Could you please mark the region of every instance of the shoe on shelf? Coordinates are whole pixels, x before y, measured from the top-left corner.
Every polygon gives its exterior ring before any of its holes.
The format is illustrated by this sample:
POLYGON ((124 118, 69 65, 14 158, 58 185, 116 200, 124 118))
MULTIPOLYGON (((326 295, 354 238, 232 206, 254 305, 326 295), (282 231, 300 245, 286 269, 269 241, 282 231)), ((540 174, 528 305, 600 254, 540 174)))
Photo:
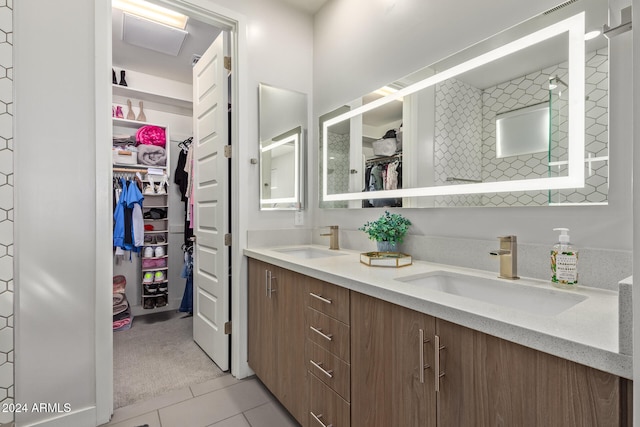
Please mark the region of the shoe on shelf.
MULTIPOLYGON (((154 256, 154 248, 151 246, 146 246, 143 254, 144 258, 153 258, 154 256)), ((149 235, 148 237, 150 237, 149 235)))
POLYGON ((162 295, 155 298, 155 307, 162 307, 167 305, 167 299, 166 295, 162 295))
POLYGON ((167 194, 167 190, 168 180, 167 175, 163 175, 163 176, 159 184, 157 185, 156 190, 156 194, 162 195, 166 195, 167 194))
POLYGON ((168 286, 166 282, 165 283, 161 283, 157 285, 157 291, 160 293, 166 293, 168 290, 168 286))
POLYGON ((165 278, 165 275, 163 271, 156 271, 154 275, 153 282, 155 283, 159 283, 164 282, 165 278))
POLYGON ((144 295, 156 295, 158 291, 158 285, 154 284, 145 284, 144 287, 144 295))
POLYGON ((144 238, 144 243, 147 244, 153 244, 153 236, 151 235, 145 235, 144 238))
POLYGON ((157 246, 154 251, 154 254, 156 258, 159 258, 164 256, 165 254, 164 248, 161 246, 157 246))
POLYGON ((155 300, 156 298, 151 297, 149 298, 145 298, 144 301, 143 308, 146 309, 151 309, 155 308, 155 300))
POLYGON ((154 282, 154 273, 152 272, 145 272, 143 279, 143 284, 150 284, 154 282))
POLYGON ((149 182, 144 188, 144 194, 155 194, 155 183, 153 178, 151 175, 147 175, 147 181, 149 182))
POLYGON ((156 237, 156 243, 159 244, 166 243, 166 239, 165 239, 164 235, 160 234, 154 237, 156 237))

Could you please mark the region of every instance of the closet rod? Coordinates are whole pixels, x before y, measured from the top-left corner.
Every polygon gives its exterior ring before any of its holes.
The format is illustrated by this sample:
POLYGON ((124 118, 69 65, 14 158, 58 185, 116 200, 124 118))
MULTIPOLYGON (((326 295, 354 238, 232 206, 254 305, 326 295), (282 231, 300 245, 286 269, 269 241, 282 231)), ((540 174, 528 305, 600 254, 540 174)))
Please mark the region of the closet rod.
POLYGON ((366 159, 366 163, 372 163, 382 161, 398 159, 402 157, 402 153, 397 153, 397 154, 390 156, 378 157, 366 159))
POLYGON ((138 172, 142 173, 146 173, 149 171, 146 169, 142 169, 124 168, 113 168, 113 172, 117 172, 134 173, 138 172))

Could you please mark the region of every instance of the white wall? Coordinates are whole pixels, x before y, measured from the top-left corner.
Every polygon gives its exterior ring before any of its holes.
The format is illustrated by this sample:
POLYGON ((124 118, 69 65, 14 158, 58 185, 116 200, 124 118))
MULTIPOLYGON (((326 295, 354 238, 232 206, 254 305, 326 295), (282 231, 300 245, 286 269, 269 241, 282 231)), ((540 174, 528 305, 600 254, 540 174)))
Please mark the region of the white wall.
MULTIPOLYGON (((14 3, 15 46, 14 50, 15 112, 15 150, 16 320, 15 401, 32 404, 38 402, 71 403, 80 420, 86 421, 96 398, 95 381, 95 252, 96 197, 95 192, 95 106, 93 101, 94 85, 94 3, 81 0, 65 0, 65 4, 27 0, 14 3), (59 25, 68 20, 69 9, 77 19, 73 25, 59 25)), ((15 415, 20 426, 59 414, 30 412, 15 415)))
MULTIPOLYGON (((96 273, 108 268, 96 264, 96 227, 103 227, 110 212, 97 212, 96 207, 107 194, 96 194, 96 129, 103 125, 95 120, 96 111, 102 110, 108 116, 109 106, 96 105, 96 83, 100 89, 102 79, 95 81, 96 63, 104 67, 104 83, 110 86, 111 74, 103 58, 95 57, 94 8, 104 6, 106 1, 64 0, 56 2, 22 0, 14 3, 15 57, 15 134, 16 216, 16 323, 15 382, 16 402, 70 403, 73 414, 41 413, 22 414, 17 418, 21 425, 89 426, 96 422, 96 396, 110 391, 96 388, 96 365, 110 359, 96 352, 96 327, 95 317, 96 295, 112 291, 95 288, 96 273), (68 10, 73 10, 73 25, 60 24, 69 22, 68 10)), ((199 6, 218 5, 248 18, 248 68, 242 71, 248 76, 249 104, 243 108, 250 114, 247 143, 239 152, 248 154, 238 161, 249 163, 249 158, 258 156, 257 107, 258 81, 311 94, 312 18, 271 0, 194 0, 199 6)), ((248 222, 258 228, 280 227, 293 225, 293 213, 258 212, 258 169, 256 165, 238 186, 245 191, 235 195, 248 210, 248 222)))
MULTIPOLYGON (((216 3, 243 14, 247 17, 248 34, 247 35, 248 47, 250 103, 248 110, 250 123, 258 124, 258 84, 263 83, 308 94, 308 109, 309 127, 308 142, 315 139, 315 128, 311 127, 312 81, 313 20, 310 15, 294 10, 280 2, 272 0, 217 0, 216 3)), ((247 182, 240 187, 244 190, 243 195, 248 201, 248 222, 254 230, 285 228, 294 227, 294 211, 259 211, 259 167, 256 163, 245 178, 247 182)), ((259 142, 257 125, 248 130, 249 157, 259 158, 258 146, 259 142)), ((304 211, 305 223, 310 223, 309 211, 304 211)))
MULTIPOLYGON (((463 9, 459 2, 426 2, 419 0, 343 0, 330 2, 315 16, 314 51, 314 126, 317 126, 317 117, 361 95, 451 54, 463 48, 557 5, 558 1, 548 0, 538 2, 498 0, 486 2, 465 2, 463 9)), ((600 207, 528 208, 402 209, 403 213, 414 223, 410 232, 414 234, 482 239, 492 239, 505 233, 518 235, 518 240, 523 243, 551 244, 557 237, 551 229, 563 224, 571 228, 571 235, 577 246, 630 250, 632 245, 631 172, 630 145, 632 128, 630 83, 631 75, 631 37, 624 35, 611 41, 610 143, 611 169, 609 199, 609 206, 600 207)), ((316 224, 337 224, 346 229, 357 229, 363 222, 379 215, 375 210, 316 210, 316 224)), ((310 174, 313 184, 310 189, 313 206, 317 206, 317 172, 310 174)), ((317 164, 317 158, 310 158, 312 166, 317 164)), ((316 155, 317 144, 310 154, 316 155)))

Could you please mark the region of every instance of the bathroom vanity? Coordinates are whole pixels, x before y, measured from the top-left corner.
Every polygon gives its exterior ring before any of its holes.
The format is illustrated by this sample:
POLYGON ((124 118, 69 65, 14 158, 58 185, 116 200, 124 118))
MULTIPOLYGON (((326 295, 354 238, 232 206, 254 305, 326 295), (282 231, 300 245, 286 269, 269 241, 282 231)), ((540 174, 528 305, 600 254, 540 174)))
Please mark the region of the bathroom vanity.
POLYGON ((399 268, 375 268, 360 263, 358 252, 346 250, 332 251, 316 246, 245 249, 249 262, 249 365, 302 426, 452 426, 475 425, 562 426, 611 426, 630 425, 632 358, 618 353, 618 300, 616 292, 581 287, 576 292, 554 289, 548 282, 524 278, 515 282, 497 278, 496 273, 416 261, 410 266, 399 268), (459 294, 468 285, 481 290, 482 294, 459 294))

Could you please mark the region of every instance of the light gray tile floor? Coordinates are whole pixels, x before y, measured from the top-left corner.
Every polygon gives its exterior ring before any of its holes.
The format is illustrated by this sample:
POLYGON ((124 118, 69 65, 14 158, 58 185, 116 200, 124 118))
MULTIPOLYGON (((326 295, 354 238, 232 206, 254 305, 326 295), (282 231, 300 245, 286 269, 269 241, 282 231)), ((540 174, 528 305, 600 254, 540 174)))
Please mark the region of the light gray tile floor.
POLYGON ((210 381, 181 389, 168 394, 116 410, 110 422, 103 427, 138 427, 146 424, 150 427, 300 427, 297 423, 260 381, 254 377, 239 381, 228 374, 210 381))

